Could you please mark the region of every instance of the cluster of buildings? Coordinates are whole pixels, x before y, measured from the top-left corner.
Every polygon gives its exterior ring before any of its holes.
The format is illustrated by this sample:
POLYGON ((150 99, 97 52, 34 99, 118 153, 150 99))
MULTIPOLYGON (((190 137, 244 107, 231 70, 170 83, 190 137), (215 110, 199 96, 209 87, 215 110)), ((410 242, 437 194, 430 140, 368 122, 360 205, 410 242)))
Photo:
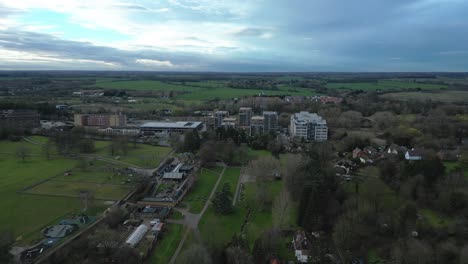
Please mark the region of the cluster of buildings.
MULTIPOLYGON (((139 125, 127 126, 126 116, 121 114, 74 114, 74 125, 79 127, 94 128, 103 133, 109 135, 154 135, 162 133, 184 133, 191 130, 203 131, 205 128, 205 123, 200 121, 157 121, 145 122, 139 125)), ((263 111, 261 115, 255 115, 251 107, 240 107, 238 116, 230 116, 229 111, 216 111, 211 114, 207 120, 208 126, 214 129, 223 128, 227 129, 229 128, 244 130, 248 135, 254 136, 280 132, 280 127, 278 123, 278 113, 275 111, 263 111)), ((326 121, 316 113, 302 112, 291 115, 290 120, 290 127, 289 131, 291 138, 297 138, 306 140, 325 141, 328 139, 328 127, 326 121)))
POLYGON ((10 109, 6 110, 0 110, 0 127, 7 127, 17 129, 29 129, 36 128, 40 127, 40 114, 35 110, 17 110, 10 109))
POLYGON ((234 117, 230 117, 228 111, 218 111, 214 112, 212 122, 214 129, 221 128, 237 128, 246 131, 249 135, 253 136, 258 135, 267 134, 271 132, 275 133, 279 130, 278 121, 278 113, 274 111, 263 111, 262 115, 254 115, 251 107, 242 107, 239 110, 238 120, 234 117))

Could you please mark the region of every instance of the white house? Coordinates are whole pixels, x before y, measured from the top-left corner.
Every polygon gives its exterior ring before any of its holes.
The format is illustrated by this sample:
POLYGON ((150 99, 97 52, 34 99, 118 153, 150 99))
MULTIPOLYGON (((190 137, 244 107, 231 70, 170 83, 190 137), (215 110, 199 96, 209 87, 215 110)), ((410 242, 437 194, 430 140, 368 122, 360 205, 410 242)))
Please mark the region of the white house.
POLYGON ((405 159, 408 160, 422 160, 422 155, 421 151, 417 150, 413 148, 414 149, 408 150, 405 154, 405 159))

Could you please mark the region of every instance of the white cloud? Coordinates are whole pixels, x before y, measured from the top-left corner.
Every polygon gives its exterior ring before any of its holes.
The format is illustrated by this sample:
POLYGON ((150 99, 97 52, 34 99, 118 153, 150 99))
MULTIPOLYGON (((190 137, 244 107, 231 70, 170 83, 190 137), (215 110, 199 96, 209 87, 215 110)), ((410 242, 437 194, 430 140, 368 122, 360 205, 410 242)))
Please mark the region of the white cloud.
POLYGON ((147 59, 137 59, 136 62, 143 65, 147 66, 160 68, 161 67, 166 68, 170 68, 175 66, 169 61, 163 61, 147 59))

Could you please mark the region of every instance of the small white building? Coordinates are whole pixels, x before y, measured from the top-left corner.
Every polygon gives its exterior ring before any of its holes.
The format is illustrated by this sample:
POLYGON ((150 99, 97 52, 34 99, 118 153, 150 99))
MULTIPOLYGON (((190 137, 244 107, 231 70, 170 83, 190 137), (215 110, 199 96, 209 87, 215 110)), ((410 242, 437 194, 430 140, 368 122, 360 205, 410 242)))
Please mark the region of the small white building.
POLYGON ((143 238, 148 231, 149 229, 147 225, 143 224, 141 224, 138 228, 133 231, 132 233, 127 239, 125 243, 130 247, 135 247, 143 238))
POLYGON ((414 149, 408 150, 405 154, 405 159, 408 160, 416 161, 417 160, 422 160, 422 155, 421 151, 413 148, 414 149))

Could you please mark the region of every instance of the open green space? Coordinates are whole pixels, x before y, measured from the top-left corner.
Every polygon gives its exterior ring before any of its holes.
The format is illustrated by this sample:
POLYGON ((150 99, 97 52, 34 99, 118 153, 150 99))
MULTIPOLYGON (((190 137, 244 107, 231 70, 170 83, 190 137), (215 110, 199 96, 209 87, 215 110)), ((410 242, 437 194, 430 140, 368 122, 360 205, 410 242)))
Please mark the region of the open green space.
MULTIPOLYGON (((28 236, 31 232, 36 232, 43 226, 68 212, 76 212, 80 210, 81 205, 79 199, 63 197, 54 197, 23 194, 15 192, 28 186, 55 175, 62 173, 66 170, 75 166, 76 161, 64 158, 49 160, 39 156, 34 156, 27 158, 24 162, 15 156, 2 154, 0 157, 0 212, 0 226, 5 229, 10 230, 17 236, 28 236)), ((0 148, 4 151, 13 151, 17 146, 24 145, 32 148, 32 153, 38 153, 39 149, 35 148, 32 144, 21 142, 0 141, 0 148)))
POLYGON ((99 82, 95 85, 100 88, 115 89, 138 90, 144 90, 165 91, 191 92, 198 89, 197 87, 194 87, 163 82, 159 81, 151 80, 134 80, 132 81, 119 81, 103 82, 99 82))
POLYGON ((209 170, 202 168, 201 172, 200 172, 195 184, 188 193, 184 200, 189 205, 189 209, 191 213, 200 213, 212 190, 219 176, 219 173, 209 170))
POLYGON ((406 101, 413 101, 411 100, 420 101, 425 101, 429 100, 447 103, 455 102, 456 103, 463 103, 468 101, 468 91, 446 91, 442 92, 404 92, 388 93, 380 96, 383 98, 391 100, 406 101))
MULTIPOLYGON (((273 224, 271 210, 259 211, 255 204, 255 190, 256 188, 255 183, 245 183, 244 200, 236 205, 232 214, 226 215, 220 215, 216 214, 212 206, 207 210, 200 222, 199 228, 203 239, 210 245, 224 245, 230 241, 234 234, 240 234, 241 228, 250 208, 251 212, 249 220, 245 228, 245 234, 251 248, 252 248, 255 241, 265 230, 271 229, 273 224)), ((273 197, 276 197, 282 187, 282 181, 275 181, 270 183, 268 187, 273 197)))
POLYGON ((122 81, 100 82, 95 85, 100 88, 115 89, 140 90, 184 92, 184 94, 177 96, 178 99, 193 100, 197 100, 201 101, 208 100, 237 98, 247 96, 253 96, 262 94, 267 95, 285 95, 310 96, 315 94, 313 89, 299 87, 279 86, 277 90, 247 89, 238 89, 228 87, 225 82, 219 81, 183 82, 164 82, 152 80, 136 80, 132 81, 122 81))
POLYGON ((420 88, 424 90, 431 90, 444 88, 448 87, 446 85, 425 83, 411 82, 407 81, 385 80, 380 80, 376 82, 345 83, 330 83, 326 84, 327 88, 335 89, 339 89, 344 88, 342 89, 363 90, 387 90, 392 89, 396 90, 409 89, 413 89, 420 88))
POLYGON ((428 209, 421 209, 423 210, 419 210, 419 212, 430 225, 434 228, 444 228, 451 224, 453 220, 440 214, 432 210, 428 209))
POLYGON ((228 183, 233 194, 233 196, 240 176, 240 172, 241 168, 237 167, 229 167, 227 168, 226 168, 222 179, 219 185, 218 186, 217 191, 221 190, 223 185, 226 183, 228 183))
POLYGON ((128 143, 128 153, 124 155, 114 155, 113 157, 110 149, 111 141, 95 141, 95 145, 96 151, 94 154, 96 155, 110 158, 133 165, 141 167, 153 168, 158 166, 165 156, 170 153, 171 149, 167 147, 154 146, 150 145, 142 144, 136 144, 136 148, 132 143, 128 143))
POLYGON ((118 200, 122 198, 131 191, 130 186, 121 185, 117 184, 104 184, 88 182, 72 182, 66 181, 50 180, 36 186, 26 191, 28 193, 34 194, 51 195, 64 196, 75 197, 79 198, 80 192, 83 191, 90 191, 93 195, 95 199, 110 200, 118 200))
POLYGON ((80 182, 85 182, 101 184, 123 184, 127 180, 132 178, 126 176, 108 172, 92 171, 72 171, 67 175, 62 175, 53 179, 57 181, 80 182))
POLYGON ((169 263, 178 246, 179 243, 182 238, 184 230, 184 226, 177 224, 167 224, 167 229, 162 238, 156 245, 152 255, 150 257, 146 263, 150 264, 169 263))

